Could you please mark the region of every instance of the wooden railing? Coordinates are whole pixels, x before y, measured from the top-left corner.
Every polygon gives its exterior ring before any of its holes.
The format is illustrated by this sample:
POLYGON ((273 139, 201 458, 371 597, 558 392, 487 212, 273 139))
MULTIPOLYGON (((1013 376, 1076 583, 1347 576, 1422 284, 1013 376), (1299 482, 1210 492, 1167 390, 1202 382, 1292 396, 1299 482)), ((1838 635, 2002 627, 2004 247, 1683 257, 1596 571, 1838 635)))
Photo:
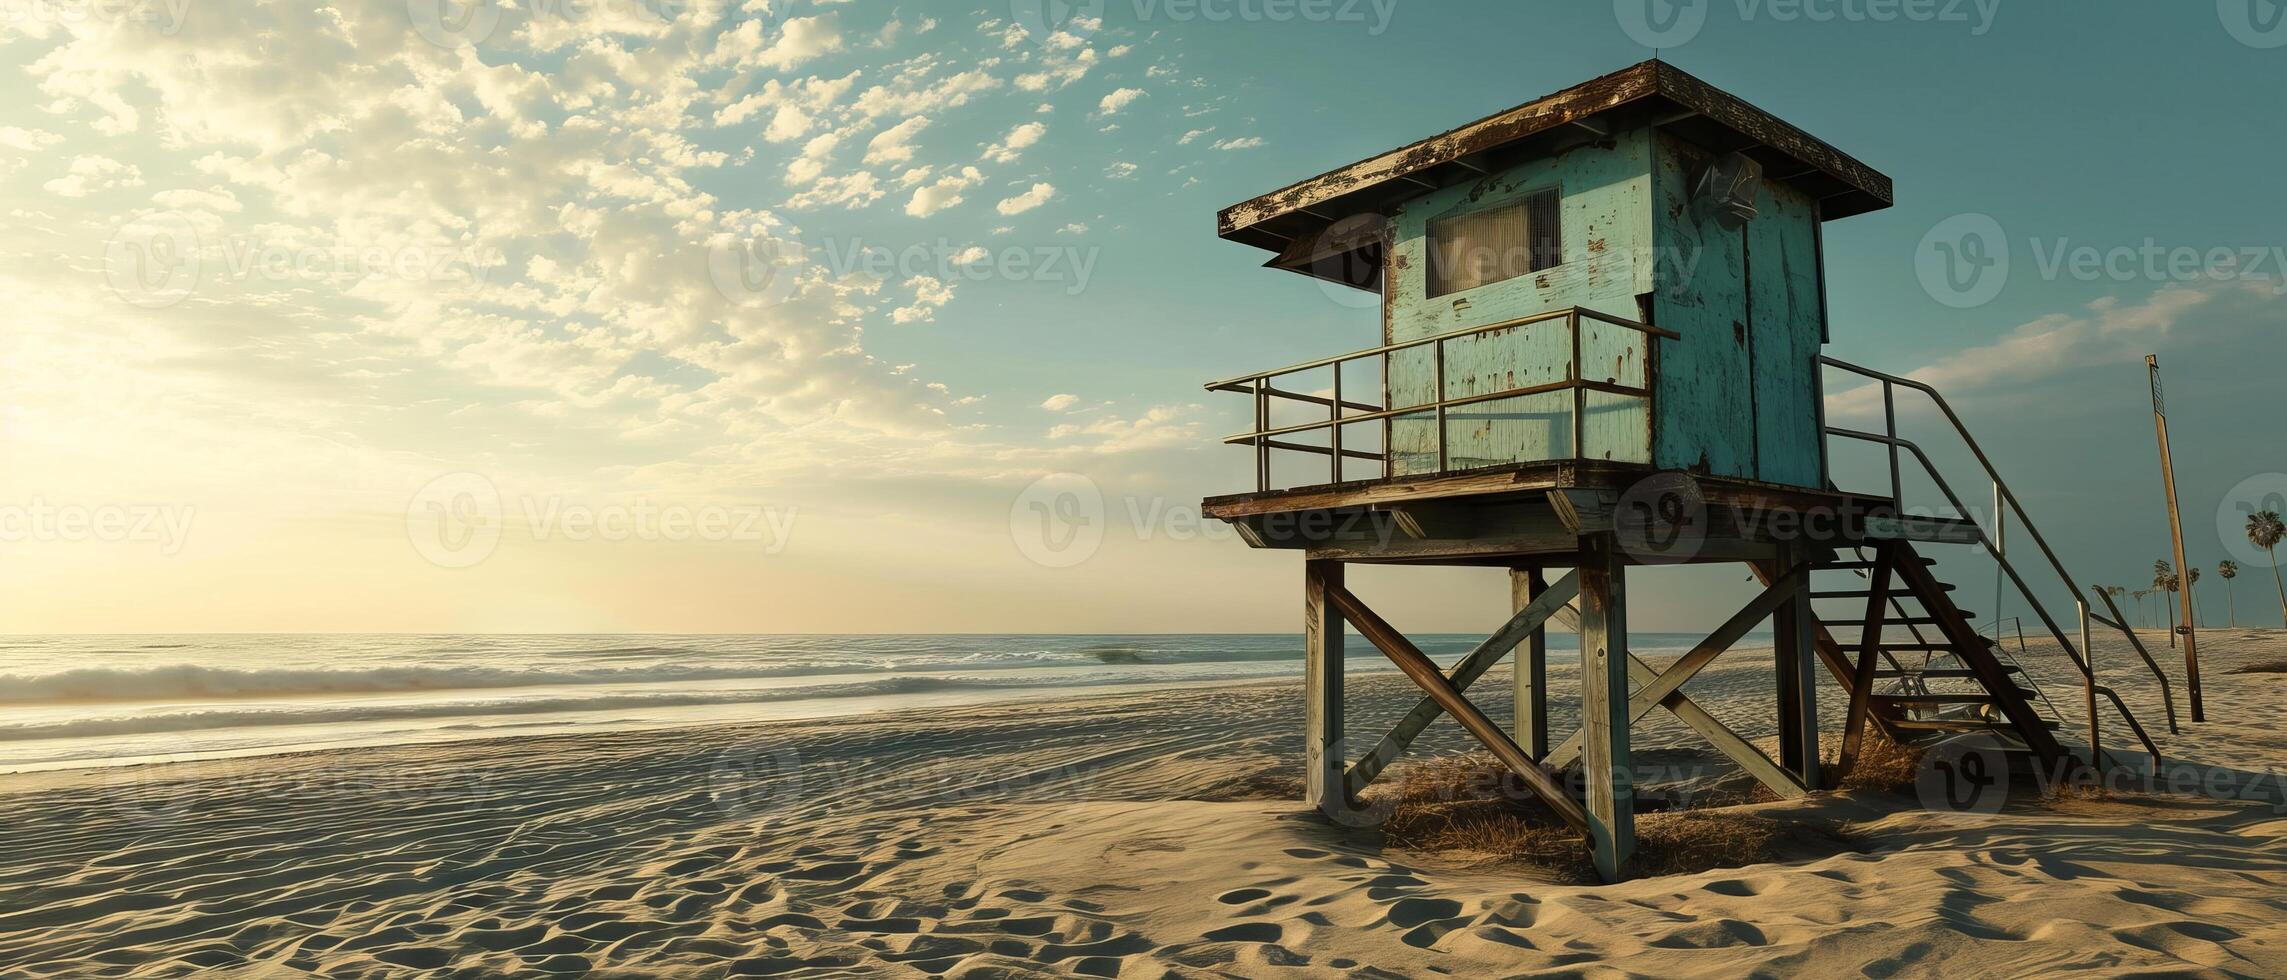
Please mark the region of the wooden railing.
POLYGON ((2099 593, 2112 617, 2092 614, 2080 589, 1990 459, 1942 394, 1927 384, 1822 355, 1819 364, 1866 378, 1880 386, 1885 430, 1875 432, 1825 425, 1828 436, 1883 446, 1888 457, 1888 473, 1892 506, 1902 507, 1902 454, 1910 454, 1950 506, 1966 520, 1975 517, 1919 443, 1901 437, 1897 419, 1896 388, 1920 392, 1937 408, 1981 466, 1994 489, 1997 520, 2010 513, 2077 603, 2078 644, 2042 603, 1986 525, 1992 522, 1977 522, 1979 541, 2062 649, 2082 679, 2093 761, 2101 765, 2097 698, 2105 697, 2158 765, 2160 751, 2115 690, 2098 682, 2090 643, 2091 621, 2119 631, 2130 643, 2157 682, 2171 733, 2180 733, 2170 679, 2146 649, 2108 593, 2099 593))
POLYGON ((1281 452, 1317 455, 1329 459, 1329 483, 1344 483, 1344 460, 1380 462, 1380 478, 1395 476, 1387 422, 1422 416, 1435 420, 1435 473, 1452 472, 1447 425, 1452 409, 1554 392, 1571 391, 1571 452, 1556 459, 1580 458, 1585 453, 1588 392, 1645 399, 1648 409, 1656 369, 1647 342, 1641 387, 1583 378, 1581 326, 1586 319, 1660 338, 1681 339, 1677 333, 1587 309, 1574 307, 1387 345, 1210 383, 1206 391, 1248 394, 1254 401, 1253 430, 1225 438, 1224 443, 1255 448, 1257 491, 1273 490, 1272 453, 1281 452), (1562 322, 1571 338, 1562 380, 1456 396, 1450 393, 1447 350, 1453 342, 1562 322), (1431 400, 1401 407, 1388 406, 1390 355, 1426 347, 1431 349, 1431 400), (1381 363, 1380 396, 1375 402, 1358 401, 1344 392, 1343 367, 1369 359, 1381 363), (1327 418, 1280 427, 1270 424, 1274 399, 1326 408, 1327 418), (1373 422, 1385 423, 1377 451, 1344 446, 1344 427, 1373 422), (1324 394, 1281 388, 1277 382, 1303 373, 1331 369, 1332 382, 1324 394), (1325 445, 1294 441, 1291 437, 1325 431, 1325 445))

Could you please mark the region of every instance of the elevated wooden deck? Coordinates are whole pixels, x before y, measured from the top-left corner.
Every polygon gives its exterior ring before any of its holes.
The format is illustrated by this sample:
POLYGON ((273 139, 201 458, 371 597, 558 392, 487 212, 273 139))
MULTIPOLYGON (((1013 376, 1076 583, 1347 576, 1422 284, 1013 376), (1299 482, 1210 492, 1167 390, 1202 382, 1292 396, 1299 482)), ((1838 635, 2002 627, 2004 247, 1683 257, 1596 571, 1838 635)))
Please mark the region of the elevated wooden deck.
POLYGON ((1956 518, 1903 516, 1889 497, 1667 471, 1636 464, 1566 460, 1510 465, 1441 475, 1379 479, 1211 497, 1202 502, 1205 515, 1231 523, 1253 548, 1304 550, 1308 557, 1358 562, 1407 562, 1476 565, 1566 564, 1576 556, 1582 534, 1615 531, 1632 563, 1767 561, 1787 542, 1841 548, 1888 540, 1976 543, 1976 525, 1956 518))

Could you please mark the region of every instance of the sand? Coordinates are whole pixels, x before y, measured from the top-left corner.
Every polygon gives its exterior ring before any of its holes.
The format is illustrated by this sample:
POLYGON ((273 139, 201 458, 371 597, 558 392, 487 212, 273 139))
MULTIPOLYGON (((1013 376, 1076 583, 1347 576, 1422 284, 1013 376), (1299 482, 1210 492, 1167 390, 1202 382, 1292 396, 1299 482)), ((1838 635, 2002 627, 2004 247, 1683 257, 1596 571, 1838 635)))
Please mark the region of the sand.
MULTIPOLYGON (((1475 854, 1414 852, 1370 829, 1334 827, 1296 803, 1299 692, 1280 683, 791 723, 357 750, 0 778, 0 976, 479 976, 554 974, 700 977, 787 974, 1014 976, 1963 975, 2021 975, 2067 969, 2249 976, 2287 976, 2287 811, 2267 803, 2136 793, 2047 801, 2020 793, 1996 816, 1929 811, 1899 798, 1847 793, 1755 808, 1801 825, 1847 824, 1852 844, 1820 846, 1800 859, 1596 887, 1475 854)), ((2235 665, 2287 658, 2287 633, 2214 630, 2203 648, 2210 722, 2169 739, 2154 702, 2145 715, 2172 758, 2254 775, 2287 769, 2287 734, 2275 725, 2287 674, 2230 672, 2235 665)), ((1687 689, 1751 737, 1768 736, 1767 661, 1750 656, 1714 667, 1687 689)), ((1677 725, 1641 730, 1639 754, 1687 788, 1737 783, 1677 725)), ((1379 677, 1354 691, 1353 737, 1372 735, 1413 701, 1398 679, 1379 677)), ((2139 699, 2125 650, 2100 649, 2100 662, 2139 699)), ((1466 738, 1441 721, 1423 751, 1459 752, 1466 738)), ((1484 680, 1487 711, 1505 717, 1499 672, 1484 680)), ((2060 707, 2076 712, 2077 690, 2058 688, 2060 707)))

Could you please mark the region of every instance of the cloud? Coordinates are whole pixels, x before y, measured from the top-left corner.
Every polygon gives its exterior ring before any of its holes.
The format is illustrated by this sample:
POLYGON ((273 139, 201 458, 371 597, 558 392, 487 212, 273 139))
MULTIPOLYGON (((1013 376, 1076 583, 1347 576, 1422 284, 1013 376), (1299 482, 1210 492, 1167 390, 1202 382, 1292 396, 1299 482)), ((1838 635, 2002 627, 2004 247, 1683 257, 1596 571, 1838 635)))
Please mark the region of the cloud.
POLYGON ((1040 407, 1051 412, 1065 412, 1073 408, 1081 402, 1081 398, 1077 395, 1066 393, 1059 393, 1052 396, 1042 402, 1040 407))
POLYGON ((1046 123, 1028 122, 1014 127, 1000 142, 990 145, 984 153, 983 158, 996 163, 1013 163, 1020 157, 1023 150, 1037 144, 1047 131, 1046 123))
POLYGON ((996 206, 999 213, 1006 216, 1012 216, 1033 210, 1047 203, 1056 194, 1056 188, 1051 184, 1043 182, 1034 184, 1025 193, 1002 200, 996 206))
POLYGON ((1135 176, 1139 169, 1137 164, 1122 161, 1112 163, 1106 168, 1105 175, 1111 179, 1129 179, 1135 176))
POLYGON ((904 324, 930 321, 934 319, 935 311, 950 302, 954 294, 954 286, 931 276, 922 275, 913 277, 908 283, 915 293, 914 302, 910 305, 893 310, 893 323, 904 324))
MULTIPOLYGON (((2250 299, 2276 301, 2278 282, 2245 279, 2166 285, 2139 302, 2124 303, 2114 296, 2089 303, 2082 312, 2049 314, 2016 327, 1994 343, 1968 348, 1903 373, 1952 397, 1974 396, 2061 376, 2096 365, 2133 362, 2163 344, 2181 325, 2202 319, 2215 305, 2250 299)), ((1838 418, 1878 418, 1881 412, 1880 385, 1868 382, 1831 393, 1828 410, 1838 418)))
POLYGON ((99 155, 81 155, 70 161, 66 175, 46 182, 41 187, 47 193, 67 198, 78 198, 104 190, 139 186, 143 184, 142 172, 138 167, 99 155))
POLYGON ((982 182, 983 174, 974 167, 966 167, 957 173, 942 176, 936 182, 917 188, 904 210, 907 214, 916 217, 927 217, 964 202, 962 192, 982 182))
POLYGON ((1187 132, 1178 140, 1179 145, 1189 145, 1206 136, 1212 134, 1215 130, 1215 126, 1199 129, 1194 129, 1187 132))
POLYGON ((1101 98, 1098 108, 1099 113, 1106 115, 1116 114, 1148 94, 1143 89, 1129 87, 1117 89, 1101 98))
POLYGON ((915 116, 879 133, 870 140, 864 161, 869 164, 890 164, 911 161, 917 150, 910 142, 913 137, 930 125, 930 120, 923 116, 915 116))
POLYGON ((1266 145, 1262 138, 1250 136, 1220 140, 1213 144, 1213 149, 1224 151, 1234 151, 1254 149, 1266 145))

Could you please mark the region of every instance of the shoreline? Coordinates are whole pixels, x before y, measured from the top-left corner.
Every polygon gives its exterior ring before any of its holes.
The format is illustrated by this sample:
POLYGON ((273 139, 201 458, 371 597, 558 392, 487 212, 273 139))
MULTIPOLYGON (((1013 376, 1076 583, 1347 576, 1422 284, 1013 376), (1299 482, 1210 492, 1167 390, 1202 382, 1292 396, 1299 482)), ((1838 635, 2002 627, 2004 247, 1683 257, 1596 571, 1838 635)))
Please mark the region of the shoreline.
MULTIPOLYGON (((1646 975, 2032 973, 2077 969, 2253 976, 2287 974, 2287 808, 2177 796, 2041 799, 2016 793, 1997 814, 1945 812, 1850 792, 1710 813, 1750 812, 1792 827, 1848 826, 1850 846, 1791 845, 1776 862, 1600 885, 1566 883, 1497 855, 1414 850, 1370 827, 1335 827, 1299 803, 1301 692, 1271 680, 828 718, 321 750, 247 758, 0 776, 0 831, 12 858, 0 871, 0 973, 38 977, 135 976, 236 968, 389 976, 438 972, 722 977, 783 972, 976 977, 1318 974, 1420 976, 1625 968, 1646 975)), ((2167 741, 2171 759, 2272 772, 2287 765, 2287 733, 2269 724, 2287 675, 2230 671, 2287 654, 2287 634, 2204 644, 2211 723, 2167 741)), ((1637 765, 1671 789, 1727 778, 1725 766, 1682 725, 1646 723, 1637 730, 1637 765)), ((1693 682, 1694 696, 1752 740, 1774 734, 1752 692, 1767 684, 1767 657, 1714 663, 1693 682)), ((1352 684, 1350 737, 1371 737, 1419 700, 1403 677, 1374 674, 1352 684)), ((1455 725, 1425 731, 1416 759, 1470 751, 1455 725)), ((1504 671, 1480 681, 1487 711, 1505 711, 1504 671)), ((1553 665, 1551 684, 1572 683, 1576 668, 1553 665)))

